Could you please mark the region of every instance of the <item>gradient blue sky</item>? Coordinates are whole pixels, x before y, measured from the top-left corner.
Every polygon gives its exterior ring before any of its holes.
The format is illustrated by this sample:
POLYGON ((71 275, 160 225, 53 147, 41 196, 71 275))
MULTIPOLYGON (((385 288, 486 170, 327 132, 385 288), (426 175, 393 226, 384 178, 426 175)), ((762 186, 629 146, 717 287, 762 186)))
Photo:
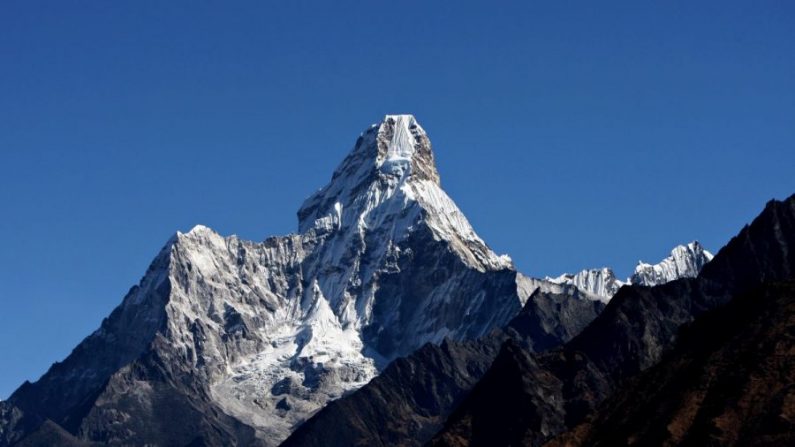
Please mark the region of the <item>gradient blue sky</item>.
POLYGON ((257 240, 296 230, 295 212, 305 197, 324 184, 364 128, 387 113, 414 113, 431 136, 444 186, 483 237, 497 252, 510 254, 522 272, 540 276, 606 265, 627 276, 637 260, 658 261, 676 244, 697 239, 716 251, 771 199, 795 193, 795 2, 786 1, 744 2, 517 2, 513 3, 427 2, 129 2, 5 1, 0 6, 0 395, 4 398, 25 379, 36 379, 53 361, 61 359, 117 305, 170 235, 202 222, 220 232, 257 240))

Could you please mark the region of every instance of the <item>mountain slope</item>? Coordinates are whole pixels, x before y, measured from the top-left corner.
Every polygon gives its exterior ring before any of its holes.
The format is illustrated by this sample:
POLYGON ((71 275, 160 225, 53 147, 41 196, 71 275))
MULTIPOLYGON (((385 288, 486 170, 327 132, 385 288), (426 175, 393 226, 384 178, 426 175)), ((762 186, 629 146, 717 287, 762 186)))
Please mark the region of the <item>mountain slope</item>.
POLYGON ((339 445, 384 446, 394 445, 417 446, 424 444, 441 427, 444 420, 487 370, 494 359, 502 342, 509 339, 531 350, 544 350, 560 345, 581 331, 605 307, 602 302, 584 294, 573 286, 556 285, 526 278, 525 290, 535 286, 523 309, 505 328, 480 339, 461 342, 446 341, 439 345, 429 344, 407 357, 396 360, 379 376, 359 390, 330 404, 296 430, 282 445, 286 447, 339 445))
POLYGON ((561 348, 536 356, 512 343, 505 343, 493 366, 446 422, 445 427, 433 440, 432 445, 537 445, 583 421, 596 406, 628 379, 659 362, 663 354, 672 346, 679 328, 703 313, 726 303, 735 295, 744 293, 764 282, 792 280, 795 266, 795 195, 782 202, 771 201, 751 225, 746 227, 705 266, 697 279, 686 278, 652 288, 636 286, 622 288, 605 309, 585 330, 561 348))
POLYGON ((202 225, 170 239, 140 282, 97 330, 35 383, 26 383, 11 396, 7 405, 22 414, 0 428, 6 439, 17 439, 48 419, 81 440, 131 444, 154 444, 273 445, 287 436, 294 427, 329 401, 365 384, 393 359, 409 354, 425 344, 478 338, 507 323, 523 306, 510 258, 495 255, 473 231, 465 217, 440 187, 428 136, 411 115, 394 115, 365 131, 335 172, 329 184, 306 200, 298 213, 300 233, 256 242, 221 236, 202 225))
POLYGON ((588 292, 605 302, 609 301, 621 287, 627 284, 616 277, 612 269, 606 267, 599 269, 587 269, 574 274, 567 273, 554 278, 547 277, 546 279, 557 284, 565 284, 574 286, 581 290, 588 292))
POLYGON ((626 445, 632 443, 643 445, 792 445, 795 441, 795 355, 795 282, 767 284, 735 299, 726 306, 708 312, 683 329, 674 349, 657 365, 645 371, 619 390, 600 406, 591 420, 552 441, 549 445, 626 445))
MULTIPOLYGON (((523 310, 504 330, 485 338, 454 346, 462 348, 445 350, 437 346, 427 346, 418 352, 398 361, 408 363, 410 367, 390 368, 359 391, 332 403, 298 428, 284 444, 285 446, 326 445, 329 439, 334 439, 337 445, 421 445, 430 439, 429 433, 439 429, 444 419, 485 373, 484 365, 488 366, 495 358, 500 343, 509 339, 526 350, 540 352, 557 346, 571 339, 594 318, 623 283, 617 280, 610 269, 584 271, 577 275, 565 275, 560 278, 539 280, 518 275, 519 289, 530 295, 523 310), (477 368, 456 369, 452 365, 472 364, 477 363, 477 368)), ((686 246, 676 247, 673 252, 684 252, 680 259, 687 259, 688 255, 702 256, 702 250, 697 242, 689 245, 699 247, 688 251, 686 246)), ((688 276, 695 276, 692 271, 682 269, 673 271, 688 276)), ((686 265, 697 265, 700 270, 704 264, 693 262, 682 262, 686 265)), ((667 259, 658 265, 665 265, 667 259)))

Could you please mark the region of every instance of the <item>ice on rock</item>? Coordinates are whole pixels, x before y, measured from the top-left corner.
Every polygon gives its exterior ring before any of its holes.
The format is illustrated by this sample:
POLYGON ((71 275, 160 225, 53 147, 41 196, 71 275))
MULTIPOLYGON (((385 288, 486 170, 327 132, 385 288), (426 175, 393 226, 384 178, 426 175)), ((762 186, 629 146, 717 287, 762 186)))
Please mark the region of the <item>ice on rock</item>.
POLYGON ((295 427, 328 402, 367 383, 392 359, 409 353, 428 342, 441 342, 444 337, 459 339, 481 336, 509 321, 527 298, 518 295, 517 277, 509 257, 495 255, 472 228, 465 216, 440 186, 430 142, 424 130, 411 115, 387 115, 382 122, 366 130, 336 170, 328 184, 305 201, 298 212, 299 233, 258 243, 222 236, 201 225, 171 240, 168 277, 171 284, 166 323, 170 343, 190 362, 186 370, 198 369, 209 378, 209 396, 223 411, 256 428, 258 438, 274 444, 285 438, 295 427))
POLYGON ((618 280, 612 270, 607 268, 584 270, 576 274, 564 274, 554 278, 545 278, 549 281, 560 284, 570 284, 575 286, 579 289, 590 293, 598 299, 607 302, 624 285, 635 285, 652 286, 666 283, 680 278, 691 277, 696 277, 706 263, 714 256, 697 242, 693 242, 689 244, 677 246, 672 250, 671 255, 655 265, 639 262, 633 275, 625 281, 618 280))
POLYGON ((627 283, 617 279, 612 269, 606 268, 590 269, 583 270, 575 274, 564 274, 554 278, 546 278, 550 281, 559 284, 568 284, 573 285, 579 289, 589 293, 598 300, 606 302, 624 285, 627 283))
MULTIPOLYGON (((409 354, 425 344, 482 337, 512 319, 536 290, 558 293, 571 283, 584 288, 586 298, 603 299, 621 284, 607 268, 543 281, 517 274, 509 257, 496 255, 476 233, 452 199, 442 190, 428 136, 412 115, 388 115, 360 135, 352 151, 340 163, 328 184, 305 200, 298 212, 298 233, 257 242, 225 237, 202 225, 173 236, 151 264, 144 277, 96 331, 36 383, 19 388, 35 399, 47 395, 44 407, 56 421, 78 408, 89 419, 79 430, 101 429, 103 439, 127 440, 142 428, 141 416, 157 418, 173 398, 191 397, 191 406, 198 406, 196 427, 204 427, 211 436, 228 435, 238 429, 238 420, 251 427, 263 445, 277 445, 305 420, 329 402, 366 384, 393 359, 409 354), (101 404, 84 408, 87 395, 101 404)), ((639 266, 648 281, 693 273, 712 255, 691 243, 658 266, 639 266), (688 258, 700 252, 705 258, 688 258)))
POLYGON ((630 280, 634 284, 649 286, 659 285, 679 278, 688 277, 696 277, 706 263, 712 260, 713 254, 707 251, 699 242, 695 241, 685 245, 681 245, 674 248, 669 256, 656 265, 649 264, 639 261, 630 280))

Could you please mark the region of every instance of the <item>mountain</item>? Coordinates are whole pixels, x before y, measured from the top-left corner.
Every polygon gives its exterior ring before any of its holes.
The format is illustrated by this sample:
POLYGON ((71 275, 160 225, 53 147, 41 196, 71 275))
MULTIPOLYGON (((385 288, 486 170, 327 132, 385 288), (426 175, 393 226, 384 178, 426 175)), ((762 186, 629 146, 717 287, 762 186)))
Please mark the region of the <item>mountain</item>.
POLYGON ((509 322, 522 308, 529 292, 507 256, 496 256, 478 236, 452 200, 442 190, 428 136, 412 115, 391 115, 362 133, 327 185, 307 199, 298 211, 299 233, 255 242, 221 236, 203 225, 173 236, 157 256, 138 285, 132 288, 119 306, 62 362, 55 363, 36 383, 24 383, 0 408, 0 445, 11 444, 40 429, 38 436, 70 435, 76 440, 118 444, 201 445, 275 445, 316 410, 370 381, 392 360, 410 354, 428 343, 457 342, 484 337, 509 322))
POLYGON ((549 281, 558 284, 565 284, 574 286, 593 295, 598 299, 607 302, 617 293, 619 289, 628 283, 617 279, 612 269, 606 267, 599 269, 586 269, 574 274, 566 273, 554 278, 545 278, 549 281))
POLYGON ((606 295, 612 287, 606 272, 574 284, 531 278, 517 273, 508 257, 493 253, 441 187, 428 136, 412 115, 389 115, 362 133, 327 185, 308 198, 298 210, 298 233, 257 242, 222 236, 201 224, 168 240, 140 281, 92 334, 34 383, 26 382, 0 405, 0 445, 279 445, 419 445, 428 441, 498 445, 518 439, 537 444, 578 425, 626 381, 659 362, 671 347, 679 327, 764 280, 787 280, 793 270, 787 237, 792 227, 792 209, 775 202, 710 263, 688 258, 699 251, 694 247, 650 270, 643 280, 662 281, 675 276, 691 276, 703 266, 698 278, 679 279, 657 287, 623 286, 605 308, 606 295), (511 430, 494 431, 505 422, 511 430))
POLYGON ((638 263, 633 274, 628 282, 632 284, 651 286, 663 284, 681 278, 696 277, 701 270, 714 257, 711 253, 703 248, 699 242, 695 241, 685 245, 681 245, 674 248, 671 252, 670 256, 666 258, 658 264, 652 265, 642 262, 638 263))
POLYGON ((726 306, 708 312, 681 330, 675 346, 658 364, 642 373, 612 395, 599 406, 590 420, 551 441, 549 446, 604 446, 636 444, 641 445, 795 445, 795 354, 795 282, 765 284, 735 299, 726 306))
MULTIPOLYGON (((786 200, 769 202, 761 214, 726 245, 696 278, 684 278, 655 287, 631 286, 622 288, 593 322, 578 335, 561 347, 536 355, 510 340, 505 342, 491 367, 447 420, 443 429, 433 438, 431 445, 443 446, 476 445, 539 445, 585 422, 605 399, 617 392, 645 371, 657 365, 674 347, 679 330, 702 315, 766 284, 795 279, 795 195, 786 200)), ((731 362, 711 366, 717 375, 731 375, 738 366, 731 362)), ((646 396, 628 393, 624 394, 630 400, 643 400, 646 396)), ((785 415, 795 418, 790 404, 785 415)), ((751 364, 744 363, 744 368, 754 368, 751 364)), ((743 329, 730 327, 727 331, 743 329)), ((742 378, 743 372, 734 375, 742 378)))
POLYGON ((441 429, 444 421, 486 372, 494 360, 501 344, 509 341, 527 352, 541 352, 558 346, 572 339, 596 317, 609 299, 624 283, 617 280, 609 268, 551 279, 540 280, 518 275, 519 289, 529 296, 523 309, 506 327, 483 338, 461 343, 446 343, 441 346, 428 345, 406 358, 397 360, 378 377, 354 393, 331 403, 302 425, 284 442, 283 447, 342 445, 386 446, 390 445, 419 446, 430 440, 435 431, 441 429))
POLYGON ((560 345, 581 331, 604 307, 604 303, 569 285, 546 284, 541 281, 525 278, 534 288, 522 311, 503 328, 479 339, 460 342, 445 340, 441 345, 427 344, 413 354, 395 361, 380 375, 356 392, 332 402, 301 426, 283 443, 282 447, 317 446, 420 446, 429 440, 442 426, 443 422, 489 368, 504 341, 509 339, 529 350, 541 351, 560 345))
POLYGON ((685 245, 677 246, 671 251, 671 255, 655 265, 639 262, 632 276, 625 281, 618 280, 612 269, 606 267, 599 269, 587 269, 574 274, 567 273, 554 278, 546 277, 548 281, 559 284, 568 284, 576 286, 581 290, 589 293, 606 302, 615 295, 622 286, 631 284, 647 286, 659 285, 682 278, 689 278, 696 277, 703 267, 707 263, 713 258, 712 254, 703 248, 699 242, 695 241, 685 245))

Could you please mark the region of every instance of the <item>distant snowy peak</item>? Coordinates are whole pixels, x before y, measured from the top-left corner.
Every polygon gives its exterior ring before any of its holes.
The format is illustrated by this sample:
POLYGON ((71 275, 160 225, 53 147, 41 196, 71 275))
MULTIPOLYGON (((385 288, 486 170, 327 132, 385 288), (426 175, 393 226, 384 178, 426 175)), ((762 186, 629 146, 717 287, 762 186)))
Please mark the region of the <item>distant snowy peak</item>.
POLYGON ((683 277, 696 277, 706 263, 714 256, 696 241, 684 245, 677 246, 672 250, 671 255, 655 265, 639 262, 633 275, 625 281, 618 280, 611 268, 591 269, 583 270, 575 274, 566 273, 555 278, 545 278, 549 281, 558 284, 564 284, 573 285, 603 301, 608 301, 622 286, 631 284, 635 285, 652 286, 666 283, 683 277))
POLYGON ((685 277, 696 277, 706 263, 708 263, 713 257, 712 253, 708 252, 699 242, 695 241, 685 245, 681 245, 674 248, 669 256, 659 263, 655 265, 651 265, 640 261, 636 267, 634 273, 630 279, 630 283, 639 285, 652 286, 661 284, 685 277))
POLYGON ((566 284, 573 285, 583 291, 587 292, 602 301, 607 301, 626 283, 617 279, 611 268, 602 268, 600 269, 589 269, 583 270, 575 274, 564 274, 554 278, 547 278, 547 280, 557 284, 566 284))

